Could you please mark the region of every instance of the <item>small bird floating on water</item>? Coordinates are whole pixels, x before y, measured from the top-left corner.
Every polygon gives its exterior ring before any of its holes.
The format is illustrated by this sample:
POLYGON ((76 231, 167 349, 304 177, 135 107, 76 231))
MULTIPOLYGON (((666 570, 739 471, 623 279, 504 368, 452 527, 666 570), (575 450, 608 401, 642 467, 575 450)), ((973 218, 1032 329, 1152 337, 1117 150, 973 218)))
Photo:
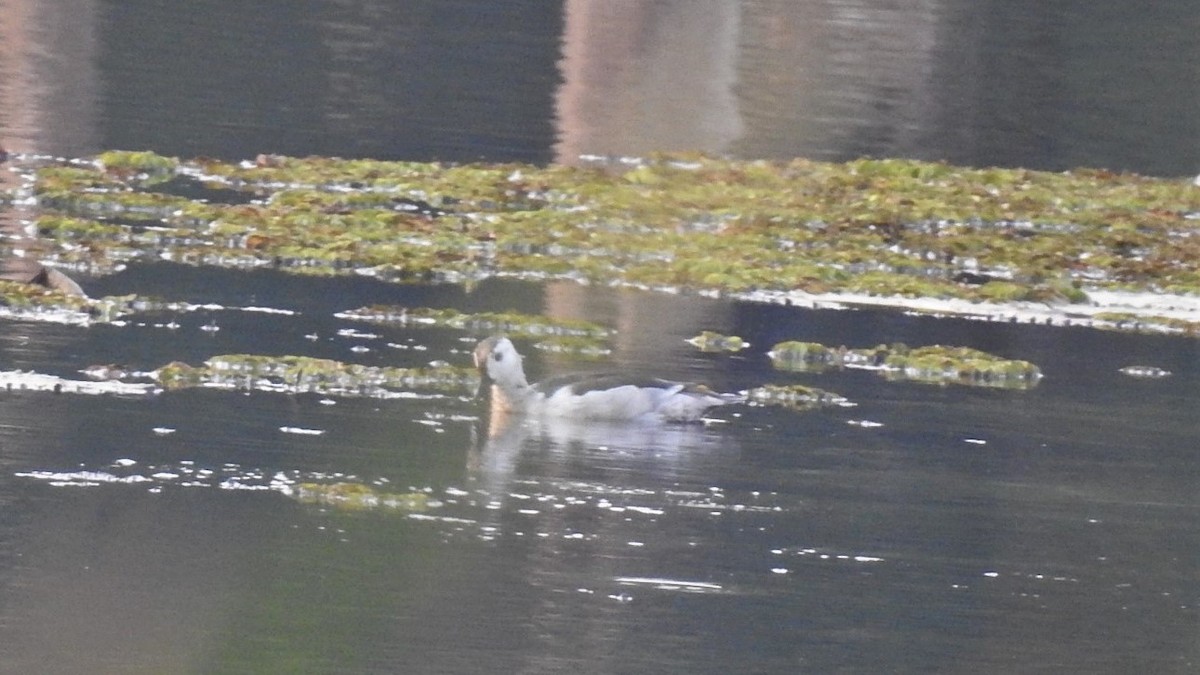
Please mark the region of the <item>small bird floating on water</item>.
POLYGON ((0 258, 0 279, 22 283, 38 285, 69 295, 87 297, 82 288, 73 280, 65 274, 53 268, 47 267, 32 259, 15 255, 9 255, 0 258))
POLYGON ((561 418, 620 420, 656 419, 673 422, 699 421, 708 408, 743 401, 741 396, 714 392, 701 385, 672 381, 650 377, 630 377, 608 374, 580 374, 559 376, 534 384, 528 384, 522 365, 522 358, 508 337, 494 336, 481 341, 474 350, 474 361, 483 378, 482 386, 490 381, 493 408, 501 412, 561 418))

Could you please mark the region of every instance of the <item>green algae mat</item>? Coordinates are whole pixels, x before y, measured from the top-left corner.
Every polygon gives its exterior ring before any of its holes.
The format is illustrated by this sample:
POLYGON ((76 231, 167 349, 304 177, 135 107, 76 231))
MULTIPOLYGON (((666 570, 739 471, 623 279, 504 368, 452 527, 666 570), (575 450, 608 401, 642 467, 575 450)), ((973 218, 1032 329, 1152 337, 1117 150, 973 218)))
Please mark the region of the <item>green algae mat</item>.
POLYGON ((1007 359, 971 348, 934 345, 913 348, 901 343, 853 349, 842 346, 835 348, 814 342, 786 341, 773 346, 767 355, 777 369, 794 372, 823 372, 829 369, 852 368, 871 370, 890 380, 904 380, 935 384, 961 384, 970 386, 1021 389, 1035 387, 1042 377, 1041 369, 1028 361, 1007 359))
POLYGON ((497 275, 548 278, 727 294, 766 292, 846 293, 1004 302, 1087 303, 1089 289, 1191 294, 1200 288, 1200 189, 1190 182, 1088 170, 1055 173, 1010 169, 972 169, 906 160, 863 160, 845 163, 740 161, 681 156, 573 167, 494 164, 461 165, 263 156, 252 162, 230 163, 201 158, 186 161, 142 152, 107 152, 89 161, 30 163, 28 188, 39 207, 34 227, 53 247, 51 258, 69 267, 100 272, 139 258, 231 267, 268 266, 305 274, 370 274, 384 279, 469 281, 497 275))
MULTIPOLYGON (((555 279, 821 306, 891 306, 942 314, 1009 320, 1019 319, 1196 335, 1200 324, 1200 189, 1193 182, 1090 170, 1056 173, 997 168, 973 169, 906 160, 861 160, 848 163, 735 161, 692 155, 601 161, 579 167, 490 164, 457 165, 264 155, 239 163, 115 151, 84 160, 20 158, 14 163, 23 185, 3 194, 9 208, 30 216, 24 233, 5 233, 4 252, 32 236, 43 259, 61 268, 101 275, 142 259, 237 268, 270 268, 307 275, 366 275, 392 281, 471 283, 494 276, 555 279)), ((568 325, 502 313, 469 314, 423 308, 365 307, 339 313, 341 319, 387 324, 443 326, 476 333, 505 332, 534 340, 540 349, 603 357, 612 331, 588 324, 568 325)), ((119 321, 133 312, 187 311, 185 304, 137 296, 90 298, 0 279, 0 316, 84 324, 119 321)), ((877 360, 893 378, 937 372, 935 379, 980 380, 994 386, 1027 386, 1038 379, 1021 365, 985 363, 979 354, 921 354, 900 346, 881 358, 879 350, 824 351, 842 366, 877 360)), ((274 363, 300 381, 337 379, 323 363, 274 363)), ((462 387, 465 373, 387 373, 426 385, 462 387)), ((815 346, 793 345, 787 353, 791 369, 827 367, 815 346)), ((705 332, 691 341, 701 350, 737 351, 746 347, 738 338, 705 332)), ((181 366, 162 384, 170 388, 204 371, 181 366)), ((380 374, 343 373, 337 376, 387 380, 380 374)))
MULTIPOLYGON (((501 164, 451 164, 265 156, 238 163, 116 151, 88 159, 17 158, 12 167, 23 182, 3 195, 6 207, 28 221, 23 232, 3 232, 2 254, 34 238, 38 255, 56 267, 102 275, 134 262, 163 260, 231 268, 267 268, 308 275, 366 275, 389 281, 473 283, 491 277, 557 279, 824 307, 886 306, 936 314, 1197 335, 1200 326, 1200 188, 1191 181, 1086 170, 1057 173, 995 168, 974 169, 906 160, 862 160, 844 163, 735 161, 692 155, 599 161, 578 167, 501 164)), ((349 365, 290 357, 241 357, 230 363, 163 366, 150 381, 165 388, 256 381, 299 390, 362 391, 363 381, 388 390, 458 390, 469 386, 472 375, 458 370, 359 372, 349 365)), ((1023 388, 1037 384, 1037 367, 946 347, 912 350, 902 345, 853 350, 792 342, 771 352, 780 368, 874 367, 889 378, 1023 388)), ((341 319, 380 324, 445 327, 477 334, 505 332, 531 341, 537 348, 603 359, 613 332, 600 326, 503 313, 462 314, 453 310, 378 306, 344 310, 341 319)), ((189 312, 188 304, 134 295, 93 299, 29 284, 0 280, 0 317, 82 324, 121 322, 129 314, 189 312)), ((735 353, 749 346, 738 337, 705 332, 690 341, 700 350, 735 353)), ((825 391, 762 391, 752 401, 828 402, 825 391)), ((71 382, 46 384, 21 378, 21 386, 89 389, 71 382)))

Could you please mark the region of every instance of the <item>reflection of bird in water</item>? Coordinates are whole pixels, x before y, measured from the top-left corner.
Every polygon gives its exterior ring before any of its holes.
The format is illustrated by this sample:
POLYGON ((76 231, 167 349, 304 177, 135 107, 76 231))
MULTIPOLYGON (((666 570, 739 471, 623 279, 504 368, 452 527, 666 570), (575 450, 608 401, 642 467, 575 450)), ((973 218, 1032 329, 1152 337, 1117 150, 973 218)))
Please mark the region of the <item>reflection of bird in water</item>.
MULTIPOLYGON (((480 539, 507 541, 496 553, 520 571, 520 589, 513 600, 530 599, 526 625, 542 644, 530 650, 528 667, 513 669, 559 673, 562 663, 597 663, 597 659, 562 650, 562 634, 585 631, 589 644, 618 645, 625 636, 612 620, 613 602, 626 603, 634 597, 624 581, 632 577, 687 579, 695 570, 680 552, 697 544, 691 527, 676 527, 693 513, 702 519, 707 512, 679 505, 684 499, 706 499, 718 469, 730 467, 741 451, 735 437, 701 424, 663 424, 663 406, 687 414, 681 419, 697 419, 707 408, 741 399, 680 383, 641 377, 630 382, 614 376, 570 376, 531 385, 527 382, 518 353, 508 339, 493 337, 478 344, 474 361, 492 383, 492 405, 485 434, 474 435, 468 455, 468 522, 477 522, 480 539)), ((606 656, 613 650, 598 647, 606 656)))
POLYGON ((679 461, 686 462, 694 452, 703 449, 707 452, 730 445, 730 438, 704 425, 676 424, 662 424, 653 419, 632 421, 622 420, 573 419, 546 416, 524 418, 520 424, 508 423, 512 420, 492 418, 486 422, 485 434, 472 440, 475 456, 469 457, 470 468, 505 474, 511 473, 516 458, 524 448, 532 444, 575 455, 595 453, 602 456, 631 453, 650 457, 661 467, 670 466, 679 461))
POLYGON ((22 283, 38 285, 70 295, 86 297, 86 293, 77 283, 65 274, 55 269, 45 266, 33 259, 11 255, 0 258, 0 279, 22 283))
POLYGON ((520 484, 522 492, 593 490, 599 476, 608 475, 626 487, 642 487, 652 483, 676 485, 690 479, 701 482, 709 480, 708 467, 726 462, 740 451, 736 439, 707 425, 689 424, 664 424, 655 419, 635 420, 573 419, 549 416, 527 416, 519 420, 507 419, 493 414, 472 438, 467 454, 468 476, 493 505, 497 507, 509 501, 514 484, 520 484))
POLYGON ((595 374, 565 375, 530 385, 527 381, 522 364, 522 357, 507 337, 490 337, 480 342, 474 352, 475 365, 480 369, 483 379, 491 381, 493 412, 520 414, 543 417, 594 420, 656 420, 677 422, 696 421, 710 408, 743 400, 737 395, 716 393, 703 386, 648 377, 595 374))

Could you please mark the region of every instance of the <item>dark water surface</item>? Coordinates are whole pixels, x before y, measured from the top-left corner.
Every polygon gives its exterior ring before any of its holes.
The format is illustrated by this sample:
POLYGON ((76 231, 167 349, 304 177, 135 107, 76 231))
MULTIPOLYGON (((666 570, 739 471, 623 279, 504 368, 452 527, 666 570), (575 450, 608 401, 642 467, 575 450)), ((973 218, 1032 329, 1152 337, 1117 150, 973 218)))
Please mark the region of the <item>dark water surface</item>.
MULTIPOLYGON (((726 424, 656 428, 595 425, 510 426, 489 438, 485 410, 460 398, 321 403, 319 397, 186 390, 149 400, 28 393, 0 394, 0 573, 2 669, 6 672, 563 672, 1026 671, 1184 672, 1194 667, 1200 511, 1195 460, 1197 348, 1194 340, 1136 337, 1077 329, 936 321, 875 312, 822 312, 559 285, 491 282, 475 290, 307 279, 271 273, 198 272, 162 264, 97 281, 104 292, 143 290, 171 277, 184 297, 205 278, 217 289, 240 288, 255 303, 300 312, 294 316, 184 315, 179 329, 10 325, 0 346, 5 365, 61 374, 116 358, 136 367, 231 352, 303 353, 371 363, 468 362, 471 339, 450 330, 371 328, 379 339, 341 339, 333 313, 350 299, 473 309, 499 305, 544 312, 568 297, 610 326, 640 315, 613 361, 622 369, 701 379, 732 390, 770 381, 809 383, 847 395, 858 407, 804 414, 759 408, 720 411, 726 424), (791 375, 772 372, 762 351, 782 337, 969 344, 1045 364, 1046 380, 1030 392, 886 383, 864 372, 791 375), (412 518, 397 512, 343 512, 295 502, 265 487, 276 473, 305 477, 350 475, 400 491, 427 490, 445 505, 412 518), (736 327, 756 346, 739 356, 701 356, 681 341, 701 329, 736 327), (1144 382, 1117 373, 1124 364, 1147 361, 1176 371, 1171 378, 1144 382), (86 471, 150 480, 84 486, 86 471), (281 433, 285 426, 324 430, 320 437, 281 433), (36 472, 64 472, 59 486, 36 472)), ((534 376, 589 365, 534 353, 527 358, 534 376)))
MULTIPOLYGON (((189 302, 292 310, 292 315, 214 309, 87 328, 9 321, 0 326, 0 366, 70 377, 93 363, 146 368, 229 353, 298 354, 376 365, 467 364, 475 337, 451 330, 368 327, 335 319, 333 313, 374 303, 510 311, 596 320, 619 330, 609 368, 701 380, 731 392, 767 382, 810 384, 846 395, 858 406, 803 414, 756 407, 720 410, 721 424, 660 428, 558 425, 492 429, 480 403, 452 396, 372 401, 202 389, 145 399, 0 392, 0 673, 192 672, 391 673, 1194 672, 1200 659, 1200 470, 1197 461, 1200 342, 1069 328, 940 320, 890 313, 817 311, 559 284, 493 281, 472 289, 186 268, 160 263, 81 282, 93 296, 135 293, 189 302), (888 383, 862 371, 802 375, 773 372, 763 352, 785 338, 860 346, 896 342, 968 346, 1040 364, 1047 377, 1030 392, 888 383), (381 510, 341 511, 295 502, 271 486, 277 473, 294 480, 358 479, 394 491, 424 490, 443 505, 417 515, 381 510), (754 345, 740 355, 702 355, 682 341, 704 329, 738 333, 754 345), (1143 381, 1117 372, 1130 364, 1166 367, 1172 377, 1143 381), (282 432, 281 426, 324 431, 320 436, 282 432), (347 327, 379 337, 339 335, 347 327)), ((904 156, 1058 169, 1084 164, 1173 176, 1195 173, 1200 139, 1200 25, 1191 3, 800 2, 764 0, 291 2, 267 12, 238 2, 5 2, 0 13, 0 142, 10 150, 79 156, 114 146, 236 158, 271 152, 411 159, 569 161, 578 154, 693 149, 751 157, 904 156)), ((534 377, 598 365, 534 352, 521 343, 534 377)))
POLYGON ((46 0, 7 3, 0 32, 0 141, 10 150, 80 156, 111 148, 146 149, 187 157, 203 155, 240 159, 264 152, 414 160, 572 161, 582 153, 643 155, 658 150, 699 150, 745 157, 845 159, 866 155, 942 159, 974 166, 1001 165, 1060 170, 1084 165, 1170 176, 1195 174, 1200 158, 1200 15, 1190 0, 1135 4, 1112 0, 1035 3, 905 0, 888 2, 763 0, 406 0, 386 3, 301 0, 269 8, 227 0, 46 0))

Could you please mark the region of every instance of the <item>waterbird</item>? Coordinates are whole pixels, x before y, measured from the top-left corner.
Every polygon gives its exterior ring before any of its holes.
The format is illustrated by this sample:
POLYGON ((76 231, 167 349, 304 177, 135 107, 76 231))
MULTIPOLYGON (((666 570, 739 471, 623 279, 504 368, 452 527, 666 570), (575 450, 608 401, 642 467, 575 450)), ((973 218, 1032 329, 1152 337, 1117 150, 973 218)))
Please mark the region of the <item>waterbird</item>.
POLYGON ((65 274, 53 268, 47 267, 36 260, 16 255, 8 255, 0 259, 0 279, 22 283, 38 285, 69 295, 81 297, 87 297, 82 288, 72 279, 65 274))
POLYGON ((743 401, 740 395, 715 392, 702 385, 650 377, 592 373, 560 375, 534 384, 528 383, 522 364, 522 357, 508 337, 494 336, 480 341, 474 351, 474 362, 481 374, 480 392, 490 381, 492 410, 504 413, 586 420, 658 420, 670 422, 700 421, 708 408, 743 401))

